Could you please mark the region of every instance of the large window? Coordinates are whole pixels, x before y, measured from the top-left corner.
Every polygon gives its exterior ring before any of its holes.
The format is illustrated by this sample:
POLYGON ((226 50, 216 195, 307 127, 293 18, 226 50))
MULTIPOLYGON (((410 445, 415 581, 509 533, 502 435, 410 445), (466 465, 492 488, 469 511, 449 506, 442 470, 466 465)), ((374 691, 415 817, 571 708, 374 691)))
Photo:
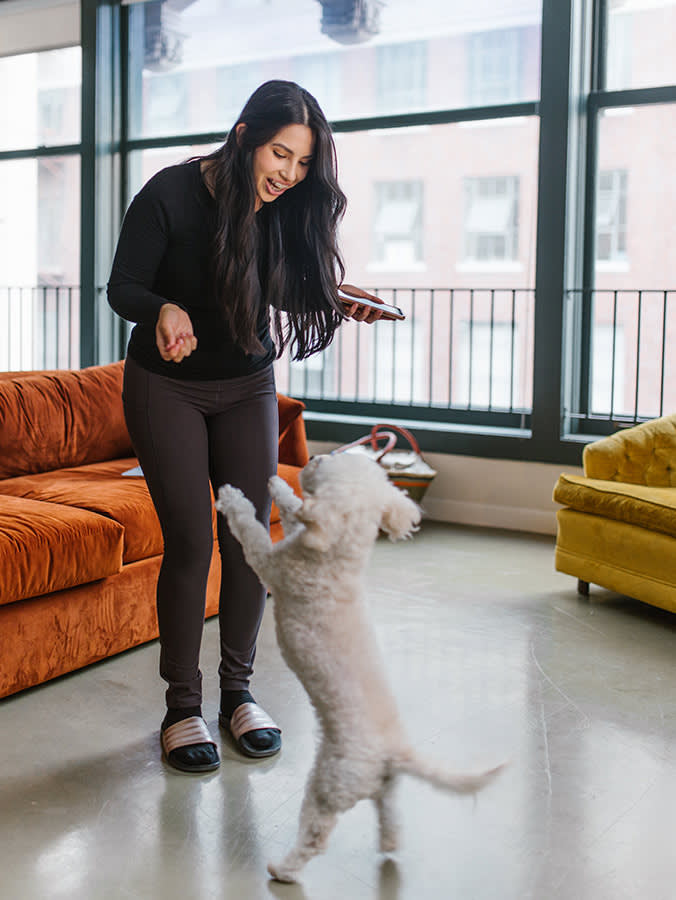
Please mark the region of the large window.
POLYGON ((586 126, 591 170, 586 172, 586 226, 582 259, 587 286, 569 291, 566 338, 569 350, 565 386, 572 398, 566 408, 566 429, 591 435, 613 432, 617 427, 670 412, 676 395, 676 373, 672 350, 676 333, 675 281, 670 249, 676 237, 671 198, 676 196, 676 180, 671 151, 676 135, 676 69, 669 46, 676 23, 676 0, 609 0, 599 5, 586 126))
MULTIPOLYGON (((535 214, 537 202, 538 122, 535 107, 539 89, 540 0, 486 1, 490 10, 469 17, 459 5, 423 0, 416 5, 413 29, 410 4, 397 0, 380 5, 369 35, 334 28, 317 0, 295 0, 283 7, 268 3, 197 0, 188 4, 137 3, 124 8, 128 18, 129 152, 125 160, 128 199, 157 168, 190 156, 202 135, 206 145, 231 125, 253 88, 268 78, 291 78, 309 88, 334 124, 340 181, 349 201, 340 236, 347 280, 378 291, 406 309, 407 322, 357 329, 346 325, 329 351, 301 364, 279 363, 279 386, 319 403, 392 403, 452 420, 454 411, 469 406, 453 360, 462 356, 465 326, 491 336, 491 346, 497 346, 504 328, 512 335, 508 351, 516 373, 508 402, 488 402, 478 391, 487 357, 475 348, 470 404, 490 419, 493 410, 527 409, 531 399, 535 214), (454 124, 453 109, 503 104, 506 112, 482 122, 462 113, 454 124), (426 111, 450 113, 450 123, 432 125, 425 122, 426 111), (420 115, 420 123, 393 127, 391 117, 420 115), (188 147, 180 135, 190 135, 195 145, 188 147)), ((502 379, 504 354, 492 366, 502 379)))
POLYGON ((80 47, 74 47, 0 58, 0 178, 0 368, 35 369, 78 365, 79 353, 80 205, 80 47))
MULTIPOLYGON (((674 395, 671 359, 676 317, 670 258, 674 240, 672 147, 676 75, 669 41, 676 22, 676 0, 594 0, 594 12, 573 35, 564 34, 569 0, 483 0, 473 6, 427 0, 367 4, 371 14, 353 27, 335 18, 336 2, 293 0, 283 6, 265 0, 152 0, 105 7, 123 45, 121 78, 116 82, 116 52, 102 55, 95 85, 110 83, 110 105, 100 109, 102 121, 112 115, 108 145, 93 148, 94 116, 85 106, 85 143, 80 147, 80 51, 72 48, 0 59, 0 255, 3 277, 40 291, 62 291, 78 281, 80 178, 85 210, 104 211, 124 190, 126 201, 156 169, 218 144, 255 86, 270 78, 294 78, 316 95, 331 120, 338 150, 339 180, 349 200, 340 235, 348 280, 376 290, 404 308, 407 323, 342 331, 330 354, 293 369, 294 384, 313 394, 307 414, 379 414, 392 403, 404 417, 439 424, 439 441, 453 429, 516 429, 522 437, 547 420, 547 451, 566 445, 558 430, 592 434, 649 414, 674 395), (568 110, 555 90, 569 78, 571 91, 582 85, 582 97, 568 110), (108 166, 105 197, 99 178, 100 165, 108 166), (559 416, 555 410, 562 392, 567 403, 559 416), (541 58, 541 25, 549 43, 541 58)), ((92 71, 82 96, 91 104, 92 71)), ((84 260, 92 258, 88 230, 84 260)), ((11 307, 5 294, 0 312, 11 307)))
MULTIPOLYGON (((430 448, 523 455, 532 436, 539 458, 558 455, 577 462, 580 433, 592 436, 669 409, 675 398, 676 294, 672 267, 676 69, 671 45, 676 23, 676 0, 593 0, 587 17, 571 16, 573 0, 482 0, 474 4, 364 0, 370 14, 358 21, 336 16, 340 0, 180 0, 127 1, 98 8, 82 3, 84 55, 73 37, 52 39, 58 50, 7 49, 0 2, 0 54, 0 92, 0 322, 7 337, 4 365, 39 366, 77 362, 59 349, 79 318, 79 269, 87 280, 83 336, 102 324, 91 303, 105 304, 102 287, 122 209, 110 211, 124 193, 125 203, 156 169, 219 144, 254 87, 271 77, 297 80, 317 96, 333 126, 338 151, 339 179, 349 201, 340 236, 348 280, 376 290, 405 309, 407 322, 341 330, 330 354, 293 368, 293 383, 312 393, 307 418, 353 416, 392 415, 429 423, 430 448), (82 260, 79 241, 81 203, 85 218, 82 260), (21 322, 39 341, 16 337, 21 322), (471 443, 457 436, 471 426, 471 443), (568 109, 564 98, 580 90, 568 109)), ((281 360, 280 388, 290 368, 281 360)))

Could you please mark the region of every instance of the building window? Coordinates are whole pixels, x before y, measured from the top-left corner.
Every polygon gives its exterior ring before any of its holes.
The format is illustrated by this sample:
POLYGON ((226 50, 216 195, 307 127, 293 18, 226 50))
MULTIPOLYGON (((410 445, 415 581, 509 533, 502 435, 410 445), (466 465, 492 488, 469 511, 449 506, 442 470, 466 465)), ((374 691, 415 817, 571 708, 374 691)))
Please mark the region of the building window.
POLYGON ((468 71, 468 97, 469 105, 482 106, 516 102, 522 98, 522 68, 521 35, 517 29, 508 29, 482 32, 469 36, 467 61, 468 71))
POLYGON ((464 227, 464 260, 487 262, 500 261, 512 261, 518 259, 518 204, 519 182, 518 176, 505 176, 501 177, 468 177, 464 179, 465 210, 464 227))
POLYGON ((420 41, 377 47, 377 104, 380 112, 401 111, 410 111, 424 106, 426 99, 427 69, 427 46, 425 42, 420 41))
POLYGON ((596 261, 614 261, 626 259, 627 243, 627 170, 611 170, 599 172, 596 206, 596 261))
POLYGON ((375 240, 375 261, 391 267, 404 270, 408 266, 422 262, 423 258, 422 208, 423 202, 423 181, 410 181, 382 182, 376 183, 374 236, 375 240))

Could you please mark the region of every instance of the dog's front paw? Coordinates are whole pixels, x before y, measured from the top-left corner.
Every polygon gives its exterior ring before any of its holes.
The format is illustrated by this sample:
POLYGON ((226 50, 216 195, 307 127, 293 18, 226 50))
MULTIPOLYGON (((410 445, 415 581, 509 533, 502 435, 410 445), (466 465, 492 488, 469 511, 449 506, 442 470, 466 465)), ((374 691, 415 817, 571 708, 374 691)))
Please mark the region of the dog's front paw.
POLYGON ((283 862, 281 863, 269 863, 267 867, 268 873, 277 881, 285 883, 295 883, 298 879, 298 873, 297 871, 285 866, 283 862))
POLYGON ((218 493, 218 498, 215 503, 215 506, 218 511, 225 514, 245 497, 241 490, 229 484, 220 487, 218 493))
POLYGON ((268 487, 271 492, 281 489, 283 490, 286 483, 280 476, 275 474, 271 476, 268 480, 268 487))
POLYGON ((286 508, 290 505, 295 505, 297 499, 291 487, 284 479, 277 475, 272 475, 268 481, 268 488, 271 498, 276 502, 278 506, 286 508))

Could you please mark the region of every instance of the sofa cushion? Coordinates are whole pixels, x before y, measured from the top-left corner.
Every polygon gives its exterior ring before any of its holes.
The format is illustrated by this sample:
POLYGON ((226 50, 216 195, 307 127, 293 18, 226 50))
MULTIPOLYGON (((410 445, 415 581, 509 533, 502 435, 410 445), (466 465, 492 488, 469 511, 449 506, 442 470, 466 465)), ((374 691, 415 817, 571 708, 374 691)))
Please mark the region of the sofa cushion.
POLYGON ((128 563, 163 553, 163 542, 160 526, 144 478, 123 476, 122 473, 139 464, 135 457, 121 459, 7 479, 0 482, 0 495, 5 494, 85 509, 113 520, 124 527, 123 563, 128 563))
POLYGON ((15 497, 0 495, 0 605, 91 582, 119 572, 122 566, 123 528, 119 523, 85 510, 15 497))
POLYGON ((676 537, 676 488, 666 487, 656 487, 590 478, 563 473, 555 486, 553 497, 555 501, 575 510, 636 525, 653 531, 657 531, 676 537))
POLYGON ((53 470, 128 456, 133 453, 123 414, 121 395, 124 363, 119 362, 108 365, 90 367, 81 370, 34 374, 0 380, 0 478, 53 470))
MULTIPOLYGON (((163 542, 160 525, 144 479, 140 477, 128 477, 121 474, 136 466, 139 461, 131 457, 112 461, 11 478, 0 481, 0 497, 6 495, 85 509, 118 522, 124 529, 123 564, 163 553, 163 542)), ((300 471, 298 467, 279 463, 278 474, 288 482, 300 497, 301 493, 298 477, 300 471)), ((271 514, 271 527, 280 522, 279 510, 273 502, 271 514)), ((281 529, 273 529, 273 538, 282 537, 281 529)))

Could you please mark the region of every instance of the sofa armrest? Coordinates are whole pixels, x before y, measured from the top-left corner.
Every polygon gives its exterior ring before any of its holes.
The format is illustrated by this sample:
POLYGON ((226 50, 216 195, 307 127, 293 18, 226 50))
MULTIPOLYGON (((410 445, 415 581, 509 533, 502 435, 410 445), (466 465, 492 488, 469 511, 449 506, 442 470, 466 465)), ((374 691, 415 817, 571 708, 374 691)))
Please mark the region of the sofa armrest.
POLYGON ((279 431, 279 446, 278 450, 280 463, 302 467, 306 465, 309 460, 309 454, 304 421, 301 415, 306 406, 303 402, 278 393, 279 431))
POLYGON ((629 428, 587 445, 583 452, 583 464, 585 476, 592 478, 653 486, 676 486, 676 415, 670 415, 629 428))

